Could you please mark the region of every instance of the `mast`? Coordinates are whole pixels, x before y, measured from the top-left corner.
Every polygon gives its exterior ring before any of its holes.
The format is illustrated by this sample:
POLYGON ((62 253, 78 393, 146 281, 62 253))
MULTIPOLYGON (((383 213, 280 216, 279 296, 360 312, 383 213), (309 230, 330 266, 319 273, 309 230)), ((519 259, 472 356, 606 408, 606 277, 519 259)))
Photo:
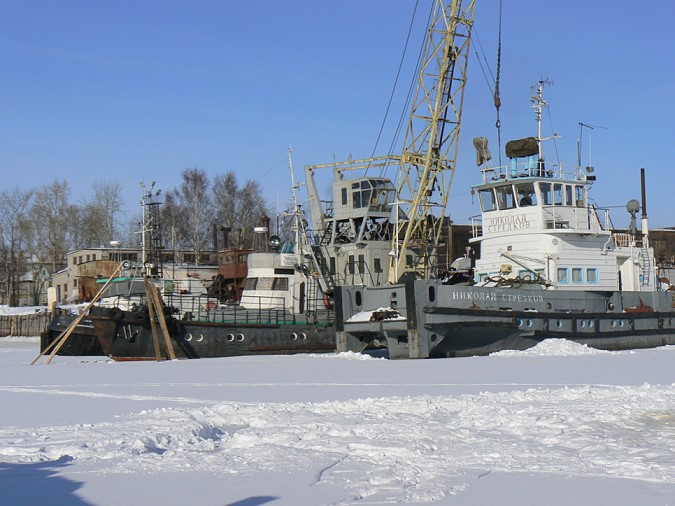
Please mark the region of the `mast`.
POLYGON ((295 238, 295 253, 302 256, 302 252, 300 244, 301 233, 300 206, 297 199, 297 192, 298 186, 295 182, 293 165, 292 160, 292 148, 290 145, 288 149, 289 169, 291 180, 293 211, 295 238))
MULTIPOLYGON (((542 109, 548 106, 548 102, 543 99, 543 88, 545 84, 551 84, 547 81, 539 80, 536 86, 536 94, 531 97, 532 108, 535 110, 535 120, 537 123, 537 134, 538 156, 538 161, 543 161, 542 139, 542 109)), ((535 88, 533 85, 530 90, 535 93, 535 88)))
POLYGON ((143 195, 140 204, 142 208, 142 220, 140 232, 141 236, 142 250, 141 259, 145 276, 163 276, 162 264, 160 256, 161 244, 161 234, 159 210, 161 189, 154 191, 155 182, 154 180, 148 190, 142 181, 141 186, 143 190, 143 195))

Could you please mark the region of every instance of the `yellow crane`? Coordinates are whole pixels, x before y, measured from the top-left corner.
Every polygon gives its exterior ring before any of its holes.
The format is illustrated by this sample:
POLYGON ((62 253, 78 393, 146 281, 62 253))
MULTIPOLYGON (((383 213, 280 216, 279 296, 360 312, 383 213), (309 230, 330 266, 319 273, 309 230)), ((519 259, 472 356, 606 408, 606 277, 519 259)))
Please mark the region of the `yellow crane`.
POLYGON ((446 5, 443 0, 436 0, 432 9, 423 51, 403 149, 399 164, 396 207, 394 213, 395 226, 389 276, 389 281, 396 284, 406 272, 414 272, 417 277, 429 277, 433 269, 456 164, 470 41, 474 10, 474 0, 453 0, 446 5))

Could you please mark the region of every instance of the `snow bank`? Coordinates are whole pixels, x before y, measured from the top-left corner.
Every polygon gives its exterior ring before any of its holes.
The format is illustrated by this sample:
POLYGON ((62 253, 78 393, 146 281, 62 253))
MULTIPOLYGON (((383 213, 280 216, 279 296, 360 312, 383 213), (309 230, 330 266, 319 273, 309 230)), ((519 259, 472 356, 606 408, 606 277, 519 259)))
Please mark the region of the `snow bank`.
POLYGON ((581 344, 564 339, 546 339, 530 349, 522 351, 512 350, 504 350, 490 354, 490 356, 503 357, 541 356, 569 356, 592 355, 613 353, 605 350, 601 350, 589 347, 585 344, 581 344))

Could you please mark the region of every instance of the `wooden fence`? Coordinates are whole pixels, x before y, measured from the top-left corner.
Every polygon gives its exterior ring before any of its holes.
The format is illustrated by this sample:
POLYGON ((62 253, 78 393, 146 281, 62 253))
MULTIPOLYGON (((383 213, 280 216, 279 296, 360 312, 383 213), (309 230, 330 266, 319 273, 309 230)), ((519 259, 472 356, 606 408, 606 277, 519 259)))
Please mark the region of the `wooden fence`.
POLYGON ((9 336, 39 336, 45 329, 49 320, 48 313, 33 313, 35 314, 13 315, 0 315, 0 337, 9 336))

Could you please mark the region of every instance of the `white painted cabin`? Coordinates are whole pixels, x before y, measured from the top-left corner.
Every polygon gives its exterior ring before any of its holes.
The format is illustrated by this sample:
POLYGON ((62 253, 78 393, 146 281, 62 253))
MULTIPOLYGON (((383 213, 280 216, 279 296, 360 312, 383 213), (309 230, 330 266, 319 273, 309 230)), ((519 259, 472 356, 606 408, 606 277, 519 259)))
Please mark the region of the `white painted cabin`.
POLYGON ((596 177, 576 168, 566 171, 561 167, 546 168, 542 160, 535 155, 521 158, 513 158, 507 167, 481 168, 482 184, 475 186, 481 205, 481 216, 473 219, 474 237, 471 242, 480 244, 480 259, 476 261, 475 280, 478 285, 490 284, 490 279, 501 278, 527 282, 538 278, 549 288, 561 290, 628 291, 656 291, 653 253, 646 238, 610 232, 609 211, 596 208, 589 204, 588 193, 596 177))

